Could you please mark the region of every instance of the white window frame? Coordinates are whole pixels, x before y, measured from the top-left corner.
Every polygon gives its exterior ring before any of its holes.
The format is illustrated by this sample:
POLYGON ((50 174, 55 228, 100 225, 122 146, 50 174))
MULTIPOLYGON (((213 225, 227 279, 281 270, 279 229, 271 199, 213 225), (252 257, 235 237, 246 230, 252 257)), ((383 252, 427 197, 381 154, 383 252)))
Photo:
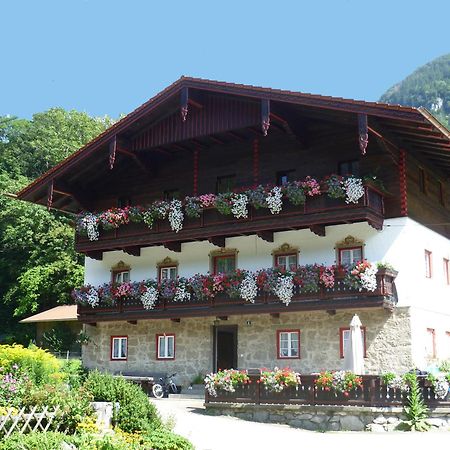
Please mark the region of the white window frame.
POLYGON ((277 330, 278 348, 278 352, 277 359, 300 359, 300 330, 277 330), (283 335, 287 335, 287 348, 283 348, 283 350, 287 350, 287 355, 282 355, 282 346, 281 344, 283 335), (293 349, 292 343, 296 341, 297 343, 297 354, 295 355, 292 353, 293 349), (295 335, 295 339, 293 338, 295 335))
POLYGON ((178 275, 178 267, 176 266, 161 266, 163 267, 159 267, 159 277, 160 281, 165 280, 176 280, 176 279, 178 275), (165 272, 169 276, 163 276, 165 272), (173 277, 170 275, 174 274, 174 276, 173 277))
POLYGON ((291 266, 297 267, 298 265, 298 254, 294 253, 290 253, 288 254, 283 254, 275 255, 275 266, 278 268, 282 268, 285 270, 291 270, 291 266), (281 264, 279 260, 281 258, 285 258, 285 260, 284 264, 281 264), (294 259, 294 262, 291 264, 287 263, 290 259, 294 259))
POLYGON ((122 271, 118 271, 113 273, 114 277, 114 282, 120 284, 131 281, 130 280, 130 270, 124 270, 122 271), (123 279, 126 278, 128 279, 123 279))
POLYGON ((347 264, 352 265, 356 263, 356 262, 364 260, 363 259, 363 250, 362 246, 356 246, 358 247, 346 248, 340 248, 338 249, 339 255, 339 264, 343 265, 343 252, 350 252, 350 262, 347 264), (355 250, 359 250, 360 252, 360 257, 358 258, 355 257, 355 250))
POLYGON ((111 339, 111 360, 126 360, 128 356, 128 337, 126 336, 112 336, 111 339), (118 343, 117 350, 118 350, 117 354, 120 356, 115 356, 115 353, 116 343, 118 343))
POLYGON ((175 334, 162 334, 157 336, 157 360, 171 360, 175 359, 175 334), (172 355, 169 355, 170 346, 170 342, 172 342, 172 355))

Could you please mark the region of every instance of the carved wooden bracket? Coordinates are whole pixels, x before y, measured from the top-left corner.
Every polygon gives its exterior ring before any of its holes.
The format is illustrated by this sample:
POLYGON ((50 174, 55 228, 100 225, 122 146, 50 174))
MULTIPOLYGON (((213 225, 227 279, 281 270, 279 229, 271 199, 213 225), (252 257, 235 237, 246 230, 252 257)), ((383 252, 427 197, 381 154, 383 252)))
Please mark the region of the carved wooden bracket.
POLYGON ((181 89, 181 99, 180 97, 181 103, 181 107, 180 111, 181 113, 182 121, 185 122, 187 117, 188 112, 189 96, 188 88, 186 87, 185 87, 181 89))
POLYGON ((262 99, 261 102, 261 117, 262 123, 261 123, 263 135, 266 136, 270 125, 270 100, 268 99, 262 99))
POLYGON ((325 226, 323 225, 311 225, 309 230, 318 236, 324 237, 326 235, 325 226))
POLYGON ((112 170, 114 166, 116 156, 117 144, 117 136, 115 135, 109 144, 109 166, 110 170, 112 170))
POLYGON ((164 247, 172 251, 177 252, 181 252, 181 242, 177 241, 173 242, 168 242, 164 243, 164 247))
POLYGON ((141 247, 137 246, 133 246, 129 247, 123 248, 123 251, 128 254, 134 256, 141 256, 141 247))
POLYGON ((359 144, 361 152, 364 156, 366 154, 366 150, 368 143, 368 121, 367 114, 360 114, 362 113, 358 114, 358 124, 359 140, 359 144))
POLYGON ((272 231, 261 231, 257 233, 257 236, 264 240, 268 242, 274 242, 274 232, 272 231))
POLYGON ((102 260, 103 256, 103 251, 99 251, 101 250, 97 251, 92 251, 86 252, 86 256, 87 256, 92 259, 98 260, 102 260))
POLYGON ((224 248, 226 244, 226 237, 224 236, 216 236, 208 238, 208 241, 214 245, 221 248, 224 248))

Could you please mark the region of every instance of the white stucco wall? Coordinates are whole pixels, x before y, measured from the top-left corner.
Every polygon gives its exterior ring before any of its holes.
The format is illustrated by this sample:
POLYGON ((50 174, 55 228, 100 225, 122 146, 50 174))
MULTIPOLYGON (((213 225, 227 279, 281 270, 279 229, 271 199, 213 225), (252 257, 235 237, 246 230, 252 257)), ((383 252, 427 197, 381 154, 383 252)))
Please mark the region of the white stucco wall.
MULTIPOLYGON (((275 233, 273 243, 267 242, 256 236, 235 237, 226 239, 227 248, 238 248, 237 266, 244 269, 258 269, 272 266, 272 251, 284 243, 300 248, 299 264, 320 263, 331 265, 336 262, 335 244, 350 235, 364 242, 364 257, 371 262, 382 261, 391 263, 399 272, 396 282, 399 298, 399 306, 422 306, 426 304, 428 309, 450 313, 450 287, 446 283, 444 277, 443 258, 450 259, 450 241, 444 237, 408 218, 386 219, 383 231, 377 231, 365 223, 331 226, 326 228, 326 237, 320 237, 307 230, 290 231, 275 233), (433 253, 433 277, 429 279, 425 278, 424 257, 425 248, 433 253)), ((183 250, 179 253, 173 252, 161 246, 141 249, 141 257, 131 256, 121 251, 105 252, 102 261, 86 258, 85 283, 96 285, 110 281, 110 270, 119 260, 131 266, 131 280, 138 281, 157 276, 156 264, 168 256, 179 263, 179 275, 189 277, 197 273, 206 273, 210 269, 209 252, 219 249, 206 241, 181 244, 183 250)))

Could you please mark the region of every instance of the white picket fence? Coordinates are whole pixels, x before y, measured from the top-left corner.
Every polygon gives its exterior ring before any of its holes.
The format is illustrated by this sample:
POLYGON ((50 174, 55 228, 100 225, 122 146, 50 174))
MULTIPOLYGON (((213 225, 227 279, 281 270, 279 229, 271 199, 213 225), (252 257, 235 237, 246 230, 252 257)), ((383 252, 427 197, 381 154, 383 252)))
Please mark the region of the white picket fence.
POLYGON ((55 422, 54 427, 51 429, 55 431, 58 430, 60 425, 59 420, 55 421, 56 418, 60 418, 62 413, 58 414, 59 406, 57 406, 51 411, 47 405, 40 411, 38 411, 38 406, 35 406, 27 413, 25 407, 19 410, 12 408, 8 408, 6 411, 6 415, 0 415, 0 436, 5 438, 15 431, 17 431, 22 434, 30 432, 39 431, 46 432, 52 425, 55 422))

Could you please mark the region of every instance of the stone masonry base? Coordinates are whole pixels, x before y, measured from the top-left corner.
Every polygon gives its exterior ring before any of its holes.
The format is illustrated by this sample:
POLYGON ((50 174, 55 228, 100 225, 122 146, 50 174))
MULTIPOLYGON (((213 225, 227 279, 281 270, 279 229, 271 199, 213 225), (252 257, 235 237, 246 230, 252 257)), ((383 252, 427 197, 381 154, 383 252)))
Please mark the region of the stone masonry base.
MULTIPOLYGON (((367 431, 382 432, 395 430, 401 420, 405 419, 401 407, 395 407, 378 408, 372 407, 343 406, 277 405, 257 405, 237 403, 221 404, 210 403, 205 405, 208 413, 212 415, 227 415, 258 422, 287 424, 293 427, 316 431, 367 431)), ((436 408, 430 411, 430 416, 428 420, 433 429, 450 430, 450 408, 436 408)))

